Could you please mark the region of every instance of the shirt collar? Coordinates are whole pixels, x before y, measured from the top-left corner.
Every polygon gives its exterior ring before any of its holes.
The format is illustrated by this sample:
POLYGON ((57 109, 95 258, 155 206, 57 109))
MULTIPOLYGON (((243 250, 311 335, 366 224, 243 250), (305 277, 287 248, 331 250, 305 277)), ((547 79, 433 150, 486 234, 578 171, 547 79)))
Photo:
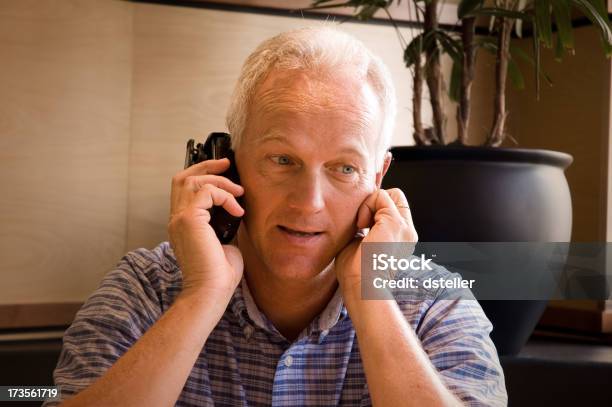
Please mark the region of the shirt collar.
MULTIPOLYGON (((267 317, 260 311, 254 301, 247 284, 245 277, 243 276, 230 301, 228 307, 237 319, 244 332, 248 340, 252 334, 255 326, 276 334, 282 336, 267 317)), ((346 307, 344 306, 343 299, 340 287, 338 286, 337 290, 328 304, 321 314, 314 319, 306 330, 306 334, 309 335, 314 332, 319 332, 319 337, 318 341, 320 344, 333 327, 339 322, 347 318, 348 314, 346 307)), ((168 242, 165 242, 168 253, 168 257, 178 270, 179 266, 175 258, 173 250, 168 242)), ((328 267, 333 267, 333 263, 328 267)))
MULTIPOLYGON (((258 327, 266 331, 277 335, 282 336, 265 314, 259 310, 251 294, 245 277, 243 276, 230 301, 229 307, 233 314, 238 320, 248 340, 254 332, 254 328, 258 327)), ((340 287, 338 287, 331 300, 321 314, 316 317, 306 329, 300 335, 298 339, 306 335, 310 335, 314 333, 318 333, 318 343, 322 342, 333 327, 340 321, 346 318, 348 313, 344 305, 340 287)))

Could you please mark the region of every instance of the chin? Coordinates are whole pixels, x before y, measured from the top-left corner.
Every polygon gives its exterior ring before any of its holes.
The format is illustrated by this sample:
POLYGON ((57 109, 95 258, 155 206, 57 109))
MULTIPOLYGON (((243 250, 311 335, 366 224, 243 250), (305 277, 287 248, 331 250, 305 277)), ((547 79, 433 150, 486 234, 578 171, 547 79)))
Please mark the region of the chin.
POLYGON ((327 266, 332 261, 331 257, 328 262, 320 257, 314 257, 312 255, 286 255, 274 256, 269 259, 269 270, 278 278, 292 280, 311 280, 317 277, 327 266))

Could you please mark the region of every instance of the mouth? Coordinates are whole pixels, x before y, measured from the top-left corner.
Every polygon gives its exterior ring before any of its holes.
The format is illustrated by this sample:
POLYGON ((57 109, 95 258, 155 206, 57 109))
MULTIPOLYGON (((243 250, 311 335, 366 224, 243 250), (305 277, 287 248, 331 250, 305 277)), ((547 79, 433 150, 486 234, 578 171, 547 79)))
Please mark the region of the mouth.
POLYGON ((283 232, 293 236, 306 238, 311 237, 317 236, 323 233, 322 231, 317 231, 297 230, 281 225, 276 226, 283 232))

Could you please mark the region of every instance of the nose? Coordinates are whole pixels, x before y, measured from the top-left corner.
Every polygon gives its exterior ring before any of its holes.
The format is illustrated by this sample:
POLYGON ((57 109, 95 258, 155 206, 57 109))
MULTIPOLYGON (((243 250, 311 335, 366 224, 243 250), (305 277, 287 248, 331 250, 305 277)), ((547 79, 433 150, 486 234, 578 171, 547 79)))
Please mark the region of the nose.
POLYGON ((302 170, 294 180, 295 182, 287 199, 287 203, 290 208, 295 209, 304 214, 311 215, 319 212, 325 207, 324 188, 324 180, 321 174, 315 170, 302 170))

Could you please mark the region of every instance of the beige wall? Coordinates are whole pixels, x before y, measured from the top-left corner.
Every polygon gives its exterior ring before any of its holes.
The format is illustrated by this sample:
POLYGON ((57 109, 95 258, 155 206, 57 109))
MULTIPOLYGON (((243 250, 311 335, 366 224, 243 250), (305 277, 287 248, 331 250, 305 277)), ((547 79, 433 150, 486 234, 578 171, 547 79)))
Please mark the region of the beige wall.
POLYGON ((15 303, 83 300, 107 269, 115 265, 125 249, 126 235, 128 160, 130 127, 131 41, 132 20, 130 4, 122 2, 19 0, 0 2, 0 152, 0 304, 15 303))
MULTIPOLYGON (((4 97, 0 100, 1 188, 0 272, 4 281, 0 286, 0 304, 83 301, 125 252, 140 247, 152 247, 167 239, 166 228, 171 177, 182 169, 187 138, 203 138, 208 132, 225 130, 224 113, 244 59, 263 39, 285 30, 318 23, 314 20, 104 0, 0 2, 0 83, 4 97)), ((399 115, 393 144, 412 144, 410 113, 410 77, 402 62, 402 51, 392 27, 347 23, 342 28, 361 39, 387 62, 398 90, 399 115)), ((410 32, 403 30, 403 36, 410 39, 410 32)))

